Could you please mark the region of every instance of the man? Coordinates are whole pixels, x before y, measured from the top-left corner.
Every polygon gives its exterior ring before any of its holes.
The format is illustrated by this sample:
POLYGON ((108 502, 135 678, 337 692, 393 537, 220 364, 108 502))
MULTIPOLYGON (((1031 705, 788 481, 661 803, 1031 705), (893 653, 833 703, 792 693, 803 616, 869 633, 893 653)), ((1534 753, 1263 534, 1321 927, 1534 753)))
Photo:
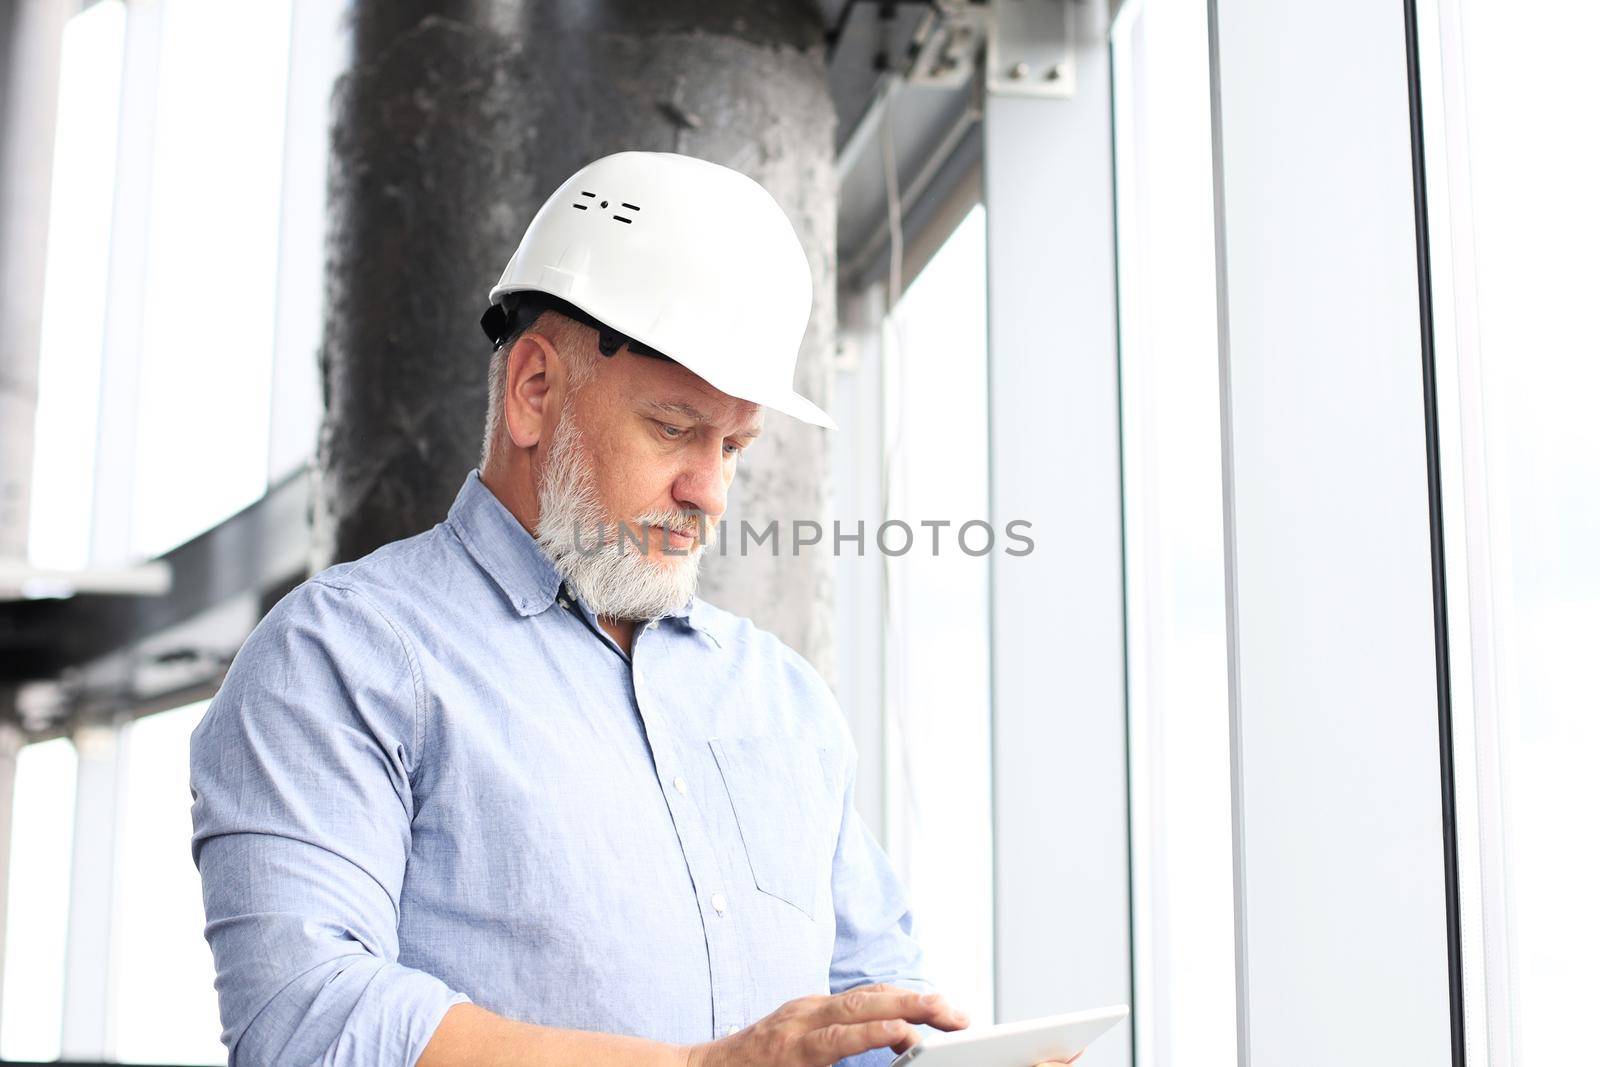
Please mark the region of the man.
POLYGON ((852 806, 856 752, 830 691, 804 660, 767 633, 694 597, 696 574, 743 452, 760 434, 766 406, 824 425, 830 420, 789 385, 811 302, 810 270, 794 230, 767 192, 742 174, 681 155, 622 152, 581 169, 540 210, 494 291, 483 323, 495 344, 482 469, 469 473, 446 519, 431 530, 315 575, 278 603, 247 640, 192 739, 193 850, 202 878, 226 1041, 235 1064, 773 1065, 882 1064, 917 1040, 917 1026, 959 1029, 967 1019, 926 985, 903 891, 852 806))

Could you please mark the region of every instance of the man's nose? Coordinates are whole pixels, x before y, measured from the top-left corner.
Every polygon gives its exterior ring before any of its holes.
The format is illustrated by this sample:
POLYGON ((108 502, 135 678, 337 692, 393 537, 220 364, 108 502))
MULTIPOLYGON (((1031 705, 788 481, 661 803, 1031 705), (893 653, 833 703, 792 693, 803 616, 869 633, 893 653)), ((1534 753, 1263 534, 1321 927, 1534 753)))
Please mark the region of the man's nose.
POLYGON ((710 523, 718 522, 726 506, 728 480, 720 442, 716 442, 713 447, 702 449, 697 448, 680 473, 674 487, 674 497, 682 508, 704 511, 710 523))

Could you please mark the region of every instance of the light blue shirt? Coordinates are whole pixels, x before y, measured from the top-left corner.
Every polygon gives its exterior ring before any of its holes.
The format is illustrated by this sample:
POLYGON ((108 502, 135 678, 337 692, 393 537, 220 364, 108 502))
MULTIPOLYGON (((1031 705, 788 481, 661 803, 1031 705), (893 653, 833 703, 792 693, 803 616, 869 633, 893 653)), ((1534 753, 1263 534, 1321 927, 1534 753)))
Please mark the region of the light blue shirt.
MULTIPOLYGON (((230 1064, 413 1065, 449 1006, 467 1001, 516 1020, 691 1044, 726 1035, 795 998, 882 980, 926 990, 905 894, 852 804, 857 751, 829 688, 800 655, 749 622, 695 599, 685 611, 639 627, 631 659, 601 630, 587 605, 569 598, 547 555, 472 471, 442 524, 308 579, 276 604, 247 639, 191 740, 192 852, 199 870, 230 1064)), ((881 1049, 846 1063, 883 1065, 894 1057, 881 1049)))

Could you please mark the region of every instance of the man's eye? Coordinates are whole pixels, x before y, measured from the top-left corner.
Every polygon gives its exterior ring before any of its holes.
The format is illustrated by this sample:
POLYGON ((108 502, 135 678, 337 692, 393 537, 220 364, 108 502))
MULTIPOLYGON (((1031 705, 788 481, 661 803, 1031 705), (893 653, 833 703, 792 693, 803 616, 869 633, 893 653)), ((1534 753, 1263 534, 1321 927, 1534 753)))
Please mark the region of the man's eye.
POLYGON ((725 455, 736 455, 740 453, 744 450, 744 446, 736 442, 730 441, 724 443, 724 449, 725 455))
POLYGON ((676 439, 682 436, 685 432, 682 428, 668 424, 662 423, 658 424, 661 432, 667 439, 676 439))

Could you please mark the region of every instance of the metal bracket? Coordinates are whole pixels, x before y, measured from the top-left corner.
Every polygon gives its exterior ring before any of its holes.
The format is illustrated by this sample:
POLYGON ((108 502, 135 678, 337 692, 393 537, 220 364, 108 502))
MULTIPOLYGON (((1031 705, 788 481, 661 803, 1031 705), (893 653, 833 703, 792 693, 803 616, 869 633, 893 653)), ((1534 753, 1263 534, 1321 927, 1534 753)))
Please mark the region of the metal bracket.
POLYGON ((924 87, 955 89, 967 84, 977 67, 979 54, 987 33, 988 10, 960 1, 938 5, 936 18, 932 20, 925 37, 917 42, 913 63, 906 75, 907 84, 924 87))
POLYGON ((1074 0, 992 0, 987 50, 986 81, 988 93, 996 95, 1059 98, 1070 98, 1076 90, 1074 0))

